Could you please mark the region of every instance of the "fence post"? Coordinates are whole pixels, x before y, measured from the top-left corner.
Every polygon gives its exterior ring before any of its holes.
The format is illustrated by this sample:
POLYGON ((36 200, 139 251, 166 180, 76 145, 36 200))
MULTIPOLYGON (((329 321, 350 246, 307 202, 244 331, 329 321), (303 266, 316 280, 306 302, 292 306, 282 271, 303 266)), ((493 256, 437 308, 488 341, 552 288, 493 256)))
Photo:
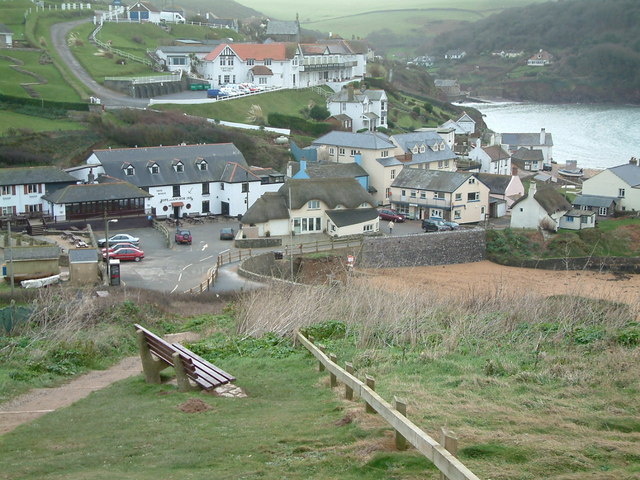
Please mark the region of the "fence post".
POLYGON ((242 250, 239 250, 239 261, 242 261, 242 250))
MULTIPOLYGON (((321 372, 325 370, 325 367, 323 363, 319 360, 318 370, 321 372)), ((318 348, 321 352, 325 353, 326 349, 327 348, 323 345, 320 345, 319 343, 318 348)))
MULTIPOLYGON (((345 384, 345 398, 348 400, 353 400, 353 390, 349 385, 345 384)), ((345 366, 346 372, 352 375, 353 375, 354 371, 354 368, 352 363, 348 362, 346 362, 345 366)))
MULTIPOLYGON (((441 430, 441 439, 440 444, 450 453, 455 457, 457 457, 458 445, 458 438, 456 437, 454 432, 442 427, 441 430)), ((444 473, 440 473, 440 480, 448 480, 448 477, 444 473)))
MULTIPOLYGON (((406 400, 396 396, 394 396, 394 404, 395 404, 394 408, 401 414, 406 418, 406 408, 407 404, 406 400)), ((397 431, 395 433, 395 445, 398 450, 407 450, 407 442, 404 436, 397 431)))
MULTIPOLYGON (((330 384, 331 388, 335 388, 337 385, 337 378, 335 374, 334 373, 330 373, 330 384)), ((333 353, 329 355, 329 360, 335 364, 337 360, 337 356, 333 353)))
MULTIPOLYGON (((368 375, 365 376, 366 381, 366 385, 372 390, 375 391, 375 379, 372 377, 368 375)), ((366 403, 366 410, 365 408, 366 413, 376 413, 375 409, 368 403, 366 403)))

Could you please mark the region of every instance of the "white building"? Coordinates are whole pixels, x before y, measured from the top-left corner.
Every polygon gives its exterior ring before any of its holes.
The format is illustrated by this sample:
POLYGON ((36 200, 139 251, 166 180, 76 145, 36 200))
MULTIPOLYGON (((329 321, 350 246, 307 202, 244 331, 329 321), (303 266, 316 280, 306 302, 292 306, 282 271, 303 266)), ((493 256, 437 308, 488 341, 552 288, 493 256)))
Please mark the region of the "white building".
POLYGON ((557 231, 560 225, 560 220, 566 213, 572 209, 571 205, 562 194, 552 187, 546 187, 538 189, 534 181, 530 185, 528 194, 522 197, 512 204, 511 228, 535 229, 539 228, 550 231, 557 231))
POLYGON ((488 173, 500 175, 511 175, 511 157, 500 145, 482 146, 481 142, 479 139, 475 144, 474 148, 468 154, 469 158, 481 164, 479 172, 482 173, 488 173))
POLYGON ((374 131, 379 127, 387 128, 388 104, 388 99, 385 90, 366 90, 362 92, 355 92, 352 87, 348 87, 327 98, 327 108, 331 115, 341 120, 340 116, 344 116, 348 117, 352 132, 357 132, 363 130, 374 131))
POLYGON ((544 163, 550 163, 553 159, 552 149, 553 143, 552 134, 547 132, 543 127, 539 133, 500 133, 496 135, 495 143, 501 145, 505 150, 511 154, 515 153, 518 149, 523 148, 542 151, 544 163))
POLYGON ((75 177, 86 182, 90 180, 90 175, 97 177, 103 175, 128 182, 152 195, 147 201, 145 210, 160 218, 171 216, 177 218, 189 215, 216 214, 235 216, 244 214, 249 206, 265 192, 277 190, 284 181, 284 175, 265 174, 263 169, 254 170, 248 166, 241 152, 232 144, 206 144, 202 145, 186 145, 140 148, 97 150, 88 158, 84 167, 69 170, 75 177))

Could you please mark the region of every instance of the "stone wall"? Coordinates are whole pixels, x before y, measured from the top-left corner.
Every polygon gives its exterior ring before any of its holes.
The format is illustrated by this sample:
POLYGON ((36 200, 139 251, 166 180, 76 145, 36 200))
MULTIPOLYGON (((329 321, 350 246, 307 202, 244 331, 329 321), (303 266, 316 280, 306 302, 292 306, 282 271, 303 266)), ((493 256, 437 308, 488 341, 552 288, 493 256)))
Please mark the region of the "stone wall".
POLYGON ((416 266, 429 266, 484 261, 486 248, 485 233, 484 229, 473 228, 450 231, 399 236, 369 237, 365 238, 361 252, 356 260, 356 266, 363 268, 386 268, 416 266))
POLYGON ((270 281, 283 282, 289 284, 296 284, 288 280, 290 277, 290 264, 288 259, 276 260, 275 256, 273 252, 270 252, 251 257, 242 262, 238 270, 239 275, 260 282, 270 281))
POLYGON ((236 239, 233 245, 237 248, 241 248, 245 249, 250 248, 257 248, 278 247, 282 247, 282 239, 277 237, 270 238, 252 238, 236 239))

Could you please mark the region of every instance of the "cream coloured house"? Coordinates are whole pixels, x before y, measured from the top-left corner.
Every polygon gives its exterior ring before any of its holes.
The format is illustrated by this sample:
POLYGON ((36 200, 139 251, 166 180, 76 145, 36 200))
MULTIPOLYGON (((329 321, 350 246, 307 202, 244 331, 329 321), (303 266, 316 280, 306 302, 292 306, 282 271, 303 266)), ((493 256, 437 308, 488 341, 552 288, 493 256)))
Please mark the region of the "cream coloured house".
MULTIPOLYGON (((591 196, 596 198, 601 201, 604 198, 608 199, 608 206, 613 202, 617 211, 640 211, 640 167, 636 158, 632 158, 629 163, 607 169, 588 179, 583 182, 582 192, 582 196, 591 196)), ((601 214, 607 214, 606 208, 601 214)), ((593 206, 597 206, 594 202, 593 206)))
POLYGON ((257 236, 262 237, 266 236, 301 235, 316 233, 324 233, 336 237, 377 232, 379 228, 378 211, 374 208, 374 201, 355 178, 318 178, 314 179, 289 179, 277 192, 264 194, 247 212, 242 219, 244 232, 257 232, 257 236))
POLYGON ((488 217, 490 188, 471 173, 454 172, 409 168, 403 168, 390 187, 390 203, 398 212, 406 214, 409 218, 420 219, 431 217, 437 217, 461 223, 472 223, 484 221, 488 217))

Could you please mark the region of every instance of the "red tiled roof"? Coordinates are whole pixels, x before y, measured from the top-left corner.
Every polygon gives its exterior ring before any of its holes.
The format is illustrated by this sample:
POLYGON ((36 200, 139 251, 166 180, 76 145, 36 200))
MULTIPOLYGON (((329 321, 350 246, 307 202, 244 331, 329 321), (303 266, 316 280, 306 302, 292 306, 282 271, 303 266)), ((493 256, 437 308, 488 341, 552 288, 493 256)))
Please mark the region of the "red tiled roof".
POLYGON ((251 44, 222 44, 217 47, 205 57, 205 61, 211 61, 218 57, 225 47, 230 47, 241 60, 252 59, 260 61, 264 61, 264 59, 270 59, 278 61, 287 60, 286 43, 279 43, 259 44, 253 43, 251 44))

